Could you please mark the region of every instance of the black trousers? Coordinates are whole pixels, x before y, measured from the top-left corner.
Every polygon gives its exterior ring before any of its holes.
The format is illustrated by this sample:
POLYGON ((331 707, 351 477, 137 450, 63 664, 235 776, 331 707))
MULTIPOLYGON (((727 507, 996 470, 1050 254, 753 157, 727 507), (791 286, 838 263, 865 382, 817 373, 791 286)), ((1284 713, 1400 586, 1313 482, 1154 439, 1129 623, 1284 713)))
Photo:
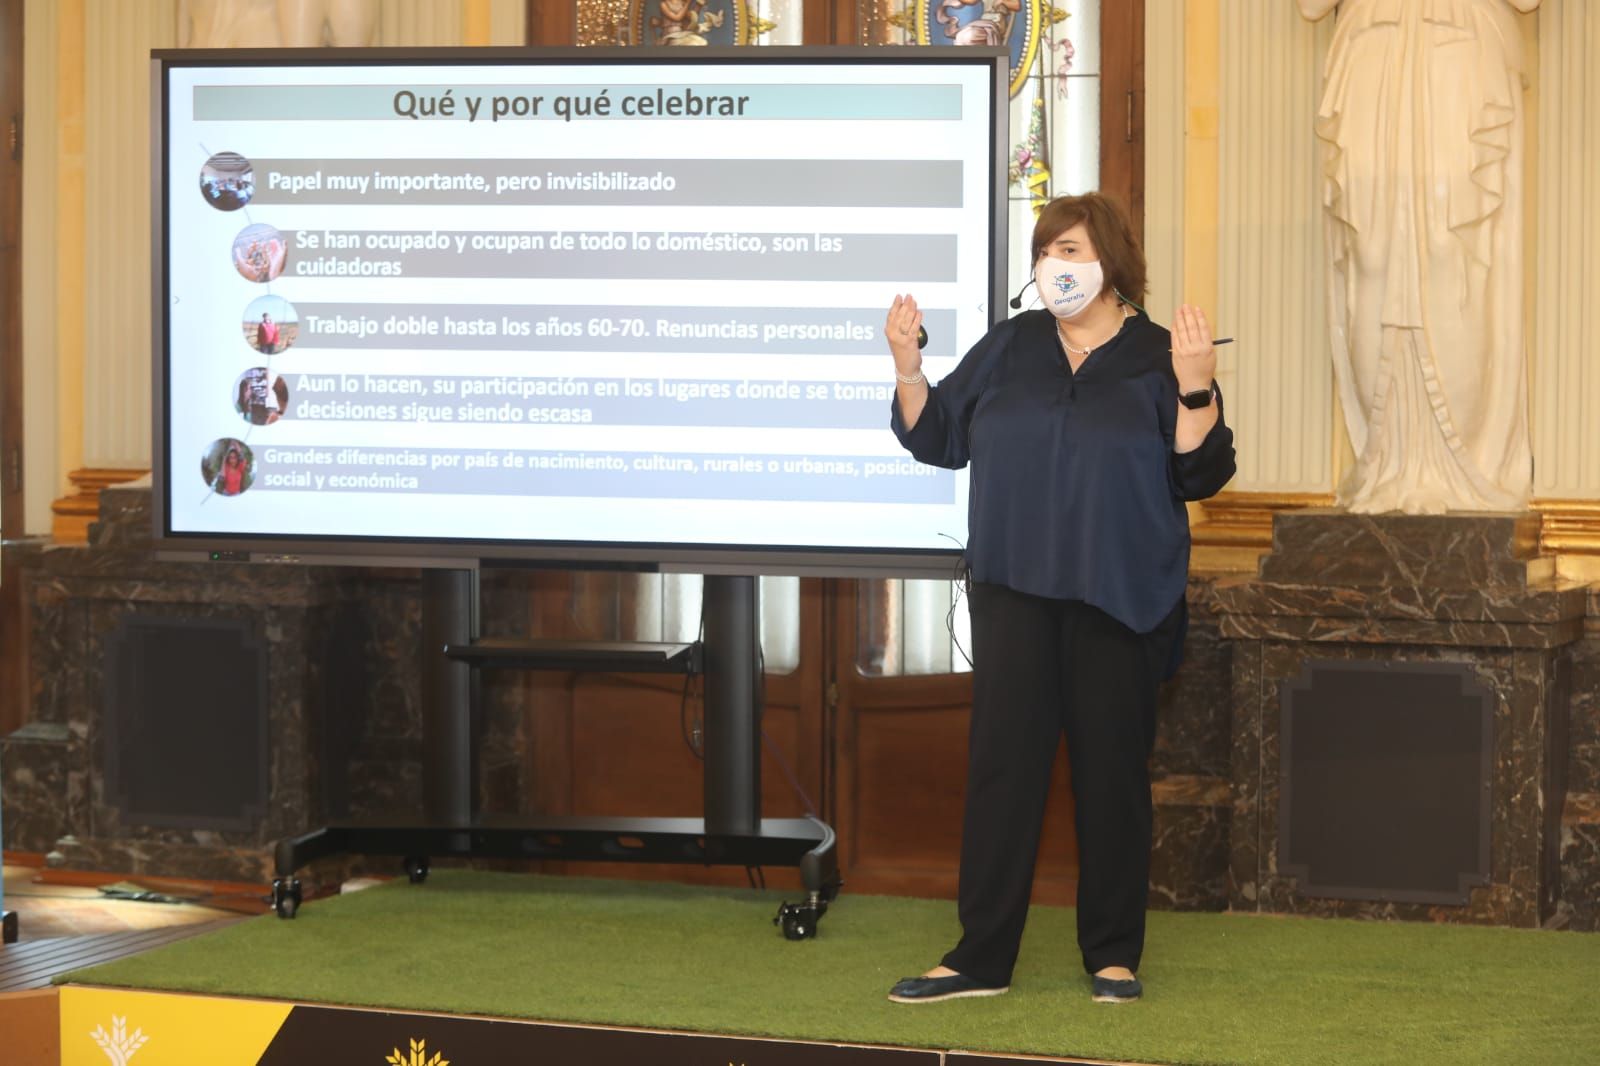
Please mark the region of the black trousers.
POLYGON ((974 686, 959 884, 959 914, 964 936, 942 963, 987 984, 1008 985, 1023 934, 1052 765, 1064 729, 1068 748, 1079 853, 1077 932, 1084 968, 1091 973, 1110 966, 1138 967, 1143 949, 1153 817, 1147 764, 1154 745, 1158 687, 1181 624, 1182 604, 1151 634, 1139 634, 1087 603, 1029 596, 1000 585, 974 583, 971 592, 974 686))

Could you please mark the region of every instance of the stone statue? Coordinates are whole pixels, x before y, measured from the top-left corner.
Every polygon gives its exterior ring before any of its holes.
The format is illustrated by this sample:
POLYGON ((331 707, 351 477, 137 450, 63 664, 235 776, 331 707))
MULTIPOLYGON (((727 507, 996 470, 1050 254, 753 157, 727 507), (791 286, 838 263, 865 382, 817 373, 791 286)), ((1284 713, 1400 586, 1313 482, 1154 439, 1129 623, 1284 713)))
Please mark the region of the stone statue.
MULTIPOLYGON (((1532 479, 1523 327, 1522 172, 1523 123, 1521 41, 1516 13, 1536 9, 1540 0, 1346 0, 1340 5, 1315 129, 1324 146, 1330 325, 1336 378, 1357 462, 1339 488, 1339 503, 1355 512, 1440 513, 1451 510, 1524 510, 1532 479)), ((1319 20, 1335 6, 1335 0, 1297 0, 1303 16, 1319 20)))
POLYGON ((333 47, 369 46, 376 43, 379 8, 378 0, 178 0, 178 41, 180 47, 208 48, 333 47))

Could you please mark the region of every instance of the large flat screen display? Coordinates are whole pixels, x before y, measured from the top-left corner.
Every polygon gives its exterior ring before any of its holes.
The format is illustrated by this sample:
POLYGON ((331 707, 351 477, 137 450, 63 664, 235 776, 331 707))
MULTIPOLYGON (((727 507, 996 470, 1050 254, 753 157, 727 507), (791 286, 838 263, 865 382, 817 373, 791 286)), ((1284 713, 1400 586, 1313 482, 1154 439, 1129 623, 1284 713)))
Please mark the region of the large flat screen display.
POLYGON ((1005 56, 989 49, 748 49, 661 51, 156 53, 156 438, 160 549, 449 559, 467 556, 753 572, 944 570, 966 535, 967 475, 913 462, 887 428, 894 371, 881 331, 894 294, 912 293, 926 312, 925 372, 935 381, 990 327, 1002 305, 1005 56))

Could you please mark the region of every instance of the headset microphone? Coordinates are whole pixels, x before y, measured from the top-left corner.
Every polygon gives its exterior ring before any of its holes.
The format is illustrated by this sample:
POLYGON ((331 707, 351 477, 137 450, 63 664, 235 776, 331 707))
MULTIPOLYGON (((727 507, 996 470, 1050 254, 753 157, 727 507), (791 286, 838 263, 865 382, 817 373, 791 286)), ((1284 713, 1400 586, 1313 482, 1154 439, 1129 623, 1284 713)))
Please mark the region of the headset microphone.
POLYGON ((1020 309, 1022 305, 1022 293, 1026 291, 1027 287, 1034 284, 1034 279, 1030 278, 1018 291, 1018 292, 1009 302, 1009 306, 1014 309, 1020 309))

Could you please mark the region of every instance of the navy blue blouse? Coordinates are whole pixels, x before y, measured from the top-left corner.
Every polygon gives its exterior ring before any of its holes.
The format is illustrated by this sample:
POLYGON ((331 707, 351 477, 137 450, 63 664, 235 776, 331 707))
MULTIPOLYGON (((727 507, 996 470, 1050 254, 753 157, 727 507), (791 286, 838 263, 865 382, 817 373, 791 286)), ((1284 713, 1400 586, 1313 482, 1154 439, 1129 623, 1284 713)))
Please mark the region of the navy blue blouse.
POLYGON ((1044 597, 1082 601, 1101 609, 1138 633, 1152 632, 1174 612, 1186 593, 1190 543, 1185 503, 1216 494, 1235 473, 1233 434, 1221 417, 1221 395, 1217 393, 1218 421, 1197 450, 1174 453, 1179 388, 1171 364, 1169 332, 1142 314, 1128 318, 1118 336, 1090 353, 1076 373, 1070 371, 1050 312, 1036 309, 996 325, 930 393, 914 428, 907 429, 896 397, 890 425, 907 451, 924 464, 957 469, 972 463, 966 562, 973 579, 1044 597))

